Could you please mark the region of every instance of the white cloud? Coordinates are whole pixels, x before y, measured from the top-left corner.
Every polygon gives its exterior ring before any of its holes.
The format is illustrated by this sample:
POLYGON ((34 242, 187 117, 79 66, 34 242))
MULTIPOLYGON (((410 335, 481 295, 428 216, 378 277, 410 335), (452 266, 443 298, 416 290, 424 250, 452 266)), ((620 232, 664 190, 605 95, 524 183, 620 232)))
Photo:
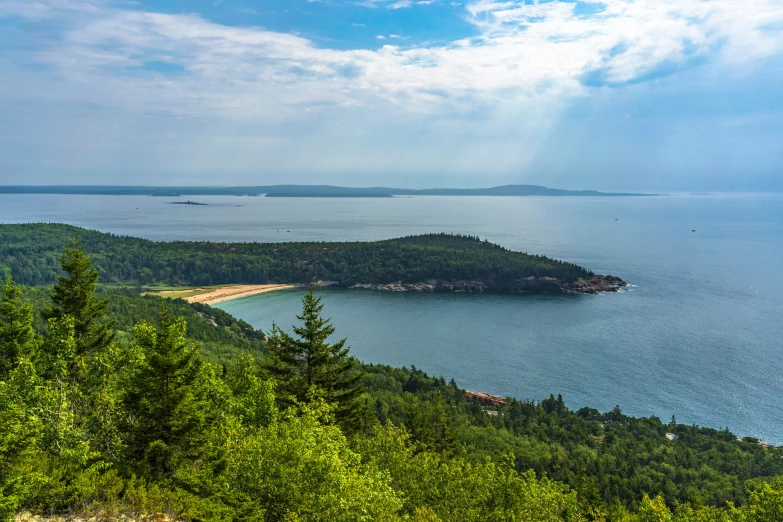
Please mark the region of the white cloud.
POLYGON ((744 4, 740 12, 731 0, 610 0, 585 2, 598 12, 589 16, 577 16, 574 11, 574 4, 560 2, 536 3, 529 4, 522 1, 507 1, 477 0, 467 6, 471 21, 485 32, 482 38, 485 42, 501 42, 532 46, 540 53, 552 53, 552 57, 565 58, 558 52, 578 45, 581 58, 576 64, 584 72, 598 69, 605 70, 608 81, 621 82, 631 81, 663 65, 680 64, 695 57, 756 59, 780 52, 783 45, 783 4, 776 0, 753 0, 744 4))
MULTIPOLYGON (((607 0, 602 10, 588 17, 575 14, 575 4, 560 2, 529 4, 519 1, 476 0, 466 7, 467 18, 482 32, 476 37, 454 41, 447 46, 401 48, 388 45, 378 50, 334 50, 317 47, 305 38, 262 29, 223 26, 194 15, 175 15, 114 8, 96 1, 40 0, 36 3, 14 2, 3 4, 3 11, 32 19, 60 16, 70 26, 51 43, 27 58, 49 66, 78 93, 108 103, 131 103, 154 110, 184 110, 187 115, 201 111, 260 113, 294 111, 327 105, 356 106, 383 100, 413 111, 461 108, 468 111, 487 103, 517 103, 549 93, 559 96, 578 96, 587 92, 582 79, 591 74, 597 82, 622 83, 636 80, 664 68, 678 68, 695 59, 751 60, 781 52, 783 45, 783 4, 777 0, 749 0, 739 13, 731 0, 607 0), (188 73, 174 76, 142 70, 147 60, 178 64, 188 73)), ((379 40, 402 38, 398 34, 375 36, 379 40)))
MULTIPOLYGON (((67 18, 72 25, 53 46, 41 50, 34 59, 60 69, 66 78, 82 82, 124 81, 116 69, 139 67, 147 60, 177 61, 189 72, 188 77, 140 80, 139 93, 153 93, 156 86, 168 91, 191 90, 197 99, 221 98, 233 90, 242 97, 265 91, 269 96, 320 103, 325 99, 351 104, 361 103, 361 96, 379 97, 416 108, 416 99, 430 105, 433 99, 514 99, 535 96, 546 90, 574 94, 585 92, 580 80, 587 74, 597 74, 601 81, 620 83, 634 81, 663 67, 680 67, 695 59, 751 60, 781 52, 783 45, 783 3, 778 0, 748 0, 738 12, 734 0, 610 0, 593 4, 598 12, 589 16, 576 15, 574 3, 476 0, 465 7, 468 18, 482 33, 477 37, 454 41, 448 46, 401 48, 386 46, 377 51, 320 49, 304 38, 261 29, 229 27, 210 22, 194 15, 173 15, 117 9, 99 1, 40 0, 36 2, 5 2, 0 12, 36 19, 58 16, 67 18)), ((377 40, 400 39, 400 35, 377 35, 377 40)))
MULTIPOLYGON (((378 127, 393 127, 403 134, 434 136, 433 149, 455 158, 449 139, 460 143, 464 165, 479 169, 480 161, 500 161, 496 145, 512 135, 522 143, 532 143, 551 130, 569 101, 591 93, 584 80, 620 85, 640 81, 665 69, 685 68, 693 61, 719 62, 740 68, 783 52, 783 3, 779 0, 747 0, 739 10, 733 0, 609 0, 594 4, 595 14, 579 15, 573 3, 476 0, 465 5, 465 17, 478 29, 478 36, 456 40, 447 45, 426 47, 385 45, 379 49, 334 50, 318 46, 306 38, 264 29, 219 25, 196 15, 176 15, 123 9, 106 2, 51 0, 21 1, 0 1, 0 16, 21 16, 33 22, 47 19, 47 39, 34 39, 36 51, 0 52, 0 75, 15 81, 0 83, 0 101, 3 107, 23 107, 28 102, 105 108, 141 117, 223 122, 257 137, 269 155, 281 150, 278 127, 328 114, 329 120, 353 128, 351 140, 365 144, 372 142, 378 127), (144 68, 147 62, 164 62, 182 67, 176 75, 144 68)), ((327 129, 311 146, 325 154, 338 147, 339 137, 327 129)), ((340 168, 357 161, 354 151, 346 152, 333 164, 340 168)), ((535 160, 531 152, 505 159, 516 166, 535 160)), ((392 150, 388 157, 391 164, 406 167, 392 150)), ((306 143, 300 132, 291 135, 306 143)), ((287 158, 294 164, 305 159, 287 158)))
POLYGON ((0 4, 0 18, 8 16, 17 16, 31 20, 40 20, 52 18, 59 16, 83 13, 90 13, 95 14, 99 13, 101 9, 106 7, 106 2, 102 0, 81 0, 77 1, 61 0, 3 0, 0 4))

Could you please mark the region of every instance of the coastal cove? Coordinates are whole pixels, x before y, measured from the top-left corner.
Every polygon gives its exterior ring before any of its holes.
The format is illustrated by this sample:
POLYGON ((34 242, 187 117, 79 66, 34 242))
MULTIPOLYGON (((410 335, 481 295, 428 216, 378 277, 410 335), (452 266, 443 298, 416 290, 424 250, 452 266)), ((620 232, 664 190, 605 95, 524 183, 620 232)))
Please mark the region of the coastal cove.
MULTIPOLYGON (((778 275, 783 252, 783 198, 779 195, 730 195, 641 198, 441 198, 433 197, 357 199, 199 197, 209 206, 170 205, 165 197, 33 195, 0 196, 0 223, 58 222, 157 240, 262 241, 341 241, 374 240, 431 232, 469 233, 511 249, 570 261, 599 273, 617 275, 631 285, 620 293, 593 295, 506 295, 469 293, 377 292, 323 288, 325 311, 360 360, 403 366, 412 364, 430 373, 456 379, 466 389, 537 400, 560 392, 571 409, 588 406, 607 411, 619 404, 625 413, 638 416, 657 415, 665 420, 674 414, 679 422, 729 428, 739 436, 753 436, 774 444, 783 444, 783 353, 780 340, 783 336, 783 281, 778 275)), ((299 310, 300 288, 223 302, 218 306, 264 330, 275 320, 288 327, 299 310)))
MULTIPOLYGON (((326 304, 326 314, 337 327, 336 337, 347 337, 352 351, 360 361, 421 368, 432 374, 455 378, 463 388, 528 400, 540 400, 551 394, 562 394, 571 409, 587 406, 608 412, 618 403, 626 414, 637 416, 656 415, 665 420, 675 415, 680 422, 729 428, 739 436, 753 436, 774 444, 783 444, 780 417, 776 416, 780 388, 772 386, 776 379, 760 360, 749 365, 740 352, 720 350, 727 360, 715 361, 695 348, 706 333, 677 327, 683 343, 679 350, 667 353, 659 348, 653 332, 667 324, 677 324, 676 310, 654 319, 645 315, 646 304, 638 298, 638 287, 615 294, 584 296, 540 294, 508 294, 384 292, 326 288, 318 289, 326 304), (698 377, 706 367, 709 378, 698 377), (744 372, 750 366, 757 375, 744 372)), ((215 306, 266 331, 273 322, 286 329, 299 308, 305 289, 293 289, 222 302, 215 306)))

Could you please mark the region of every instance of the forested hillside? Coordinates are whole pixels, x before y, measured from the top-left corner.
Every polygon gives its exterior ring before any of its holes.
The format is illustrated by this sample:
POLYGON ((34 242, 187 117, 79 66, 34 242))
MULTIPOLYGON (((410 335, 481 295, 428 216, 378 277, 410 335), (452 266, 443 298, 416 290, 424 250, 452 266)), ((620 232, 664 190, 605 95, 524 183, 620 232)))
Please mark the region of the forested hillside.
POLYGON ((11 272, 18 282, 27 285, 53 284, 59 254, 66 243, 78 233, 81 243, 101 273, 101 282, 146 285, 156 283, 192 285, 228 284, 305 283, 321 280, 343 284, 404 282, 415 283, 430 279, 439 279, 448 281, 471 280, 499 283, 530 277, 554 277, 566 283, 591 275, 589 271, 576 265, 544 257, 514 252, 474 237, 435 234, 372 242, 324 243, 249 243, 157 242, 96 232, 60 224, 25 224, 21 225, 0 225, 0 273, 11 272))
POLYGON ((97 514, 107 517, 123 514, 163 514, 187 520, 291 520, 546 521, 569 520, 643 521, 783 521, 783 449, 766 447, 751 439, 739 440, 731 432, 625 416, 619 408, 603 414, 588 408, 570 412, 559 396, 532 403, 506 399, 503 405, 488 407, 469 401, 457 384, 418 370, 361 364, 350 356, 348 344, 329 337, 332 328, 322 315, 323 304, 312 292, 304 298, 301 320, 290 318, 296 329, 261 332, 217 309, 134 294, 126 290, 101 288, 84 252, 71 247, 61 262, 67 270, 54 287, 19 288, 7 279, 0 300, 0 516, 7 518, 20 511, 97 514))

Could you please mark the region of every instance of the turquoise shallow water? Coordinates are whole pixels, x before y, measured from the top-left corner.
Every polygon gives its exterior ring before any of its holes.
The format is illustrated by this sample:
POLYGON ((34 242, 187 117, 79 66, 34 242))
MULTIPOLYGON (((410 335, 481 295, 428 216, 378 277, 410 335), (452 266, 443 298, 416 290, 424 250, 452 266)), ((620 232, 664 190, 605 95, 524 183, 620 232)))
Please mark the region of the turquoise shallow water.
MULTIPOLYGON (((733 429, 737 434, 754 436, 783 445, 783 257, 783 195, 676 196, 655 198, 482 198, 302 199, 194 197, 212 205, 205 207, 169 205, 169 198, 88 196, 0 196, 0 222, 56 221, 159 240, 181 239, 223 241, 365 240, 436 231, 475 234, 513 249, 557 257, 624 278, 634 286, 618 295, 584 296, 394 294, 340 290, 323 291, 327 311, 360 360, 414 366, 455 379, 466 388, 533 400, 561 392, 570 407, 592 406, 606 411, 618 403, 627 414, 676 416, 678 421, 733 429)), ((300 291, 285 291, 221 303, 220 307, 262 329, 274 322, 289 326, 299 307, 300 291)))

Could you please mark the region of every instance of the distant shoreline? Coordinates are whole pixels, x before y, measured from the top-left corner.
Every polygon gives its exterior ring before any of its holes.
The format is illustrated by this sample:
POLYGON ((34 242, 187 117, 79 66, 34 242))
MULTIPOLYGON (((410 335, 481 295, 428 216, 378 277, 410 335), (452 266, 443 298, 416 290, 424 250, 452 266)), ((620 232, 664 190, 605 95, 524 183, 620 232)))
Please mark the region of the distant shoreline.
POLYGON ((281 193, 271 192, 264 195, 268 198, 390 198, 395 197, 391 194, 359 193, 326 193, 326 194, 298 192, 294 193, 281 193))
POLYGON ((346 187, 327 185, 284 185, 224 187, 218 186, 209 187, 113 186, 91 185, 10 186, 0 186, 0 194, 52 194, 75 195, 118 195, 172 197, 195 196, 253 196, 319 198, 354 198, 358 197, 385 198, 396 196, 538 196, 621 197, 657 196, 659 194, 616 192, 602 192, 594 190, 573 190, 557 189, 535 185, 514 184, 484 188, 436 188, 418 189, 383 187, 346 187))
POLYGON ((450 282, 433 280, 412 284, 405 284, 400 282, 385 284, 360 284, 344 285, 329 281, 316 281, 309 285, 301 284, 227 285, 212 289, 195 287, 158 291, 153 294, 176 299, 180 298, 192 303, 212 305, 243 297, 276 291, 311 286, 318 288, 337 288, 367 290, 385 292, 420 292, 431 293, 438 292, 459 293, 463 292, 476 293, 494 292, 505 293, 542 293, 570 295, 610 293, 618 292, 627 284, 618 278, 600 275, 575 283, 563 284, 553 278, 529 278, 507 288, 499 288, 477 281, 464 281, 450 282))

